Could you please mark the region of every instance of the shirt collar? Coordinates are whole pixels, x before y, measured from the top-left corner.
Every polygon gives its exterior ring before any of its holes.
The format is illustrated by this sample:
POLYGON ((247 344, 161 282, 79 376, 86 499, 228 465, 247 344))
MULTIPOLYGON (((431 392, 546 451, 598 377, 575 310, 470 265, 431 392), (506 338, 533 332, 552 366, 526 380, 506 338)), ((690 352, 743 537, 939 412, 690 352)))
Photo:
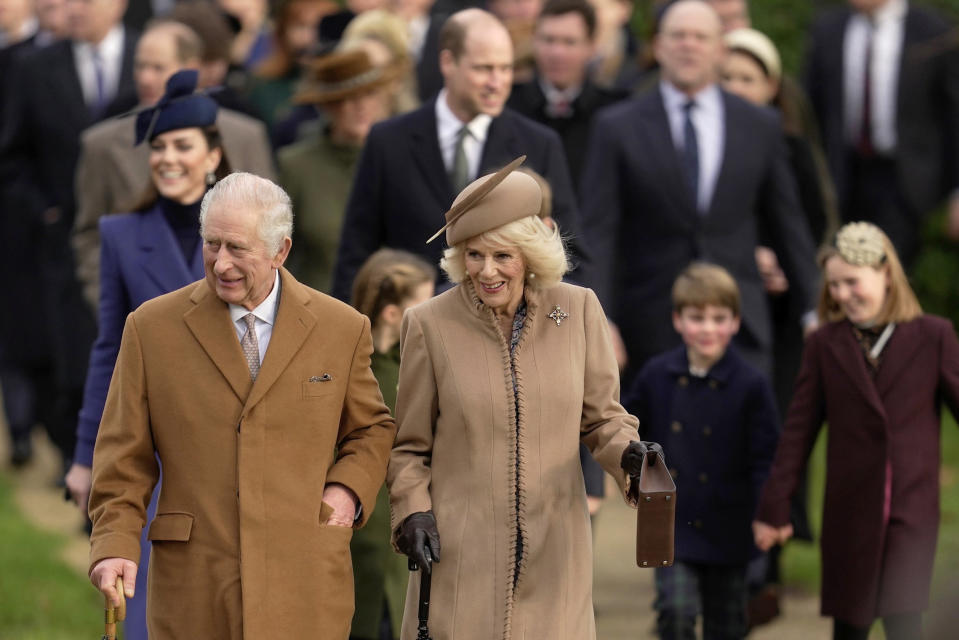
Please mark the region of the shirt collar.
POLYGON ((75 41, 74 45, 77 50, 81 50, 92 55, 95 48, 98 51, 102 59, 111 60, 119 58, 121 54, 123 45, 124 32, 122 24, 118 24, 111 29, 101 42, 95 45, 93 43, 82 41, 75 41))
POLYGON ((907 0, 890 0, 877 9, 871 17, 871 22, 878 24, 902 19, 905 15, 908 8, 907 0))
POLYGON ((697 108, 713 109, 719 105, 721 96, 719 88, 715 83, 709 85, 701 90, 691 98, 679 90, 669 82, 665 80, 661 80, 660 87, 664 102, 667 112, 673 112, 682 109, 685 104, 691 100, 695 101, 697 108))
MULTIPOLYGON (((721 358, 707 372, 703 379, 716 381, 721 384, 726 384, 733 371, 736 361, 735 348, 731 343, 721 358)), ((686 346, 682 345, 673 350, 668 357, 665 364, 668 372, 674 376, 690 375, 690 368, 686 346)))
POLYGON ((276 270, 274 284, 271 291, 265 299, 255 308, 251 311, 239 305, 229 304, 229 308, 231 319, 234 323, 238 322, 249 313, 253 313, 256 318, 270 325, 274 325, 279 300, 280 284, 279 270, 276 270))
POLYGON ((493 118, 487 114, 479 114, 467 123, 463 123, 452 111, 447 102, 448 92, 444 87, 436 97, 435 108, 440 140, 455 138, 461 128, 465 125, 468 129, 472 137, 482 144, 486 141, 488 131, 493 118))
POLYGON ((572 104, 578 98, 582 91, 582 85, 577 85, 562 89, 557 88, 542 77, 538 77, 537 80, 544 95, 550 104, 562 101, 572 104))

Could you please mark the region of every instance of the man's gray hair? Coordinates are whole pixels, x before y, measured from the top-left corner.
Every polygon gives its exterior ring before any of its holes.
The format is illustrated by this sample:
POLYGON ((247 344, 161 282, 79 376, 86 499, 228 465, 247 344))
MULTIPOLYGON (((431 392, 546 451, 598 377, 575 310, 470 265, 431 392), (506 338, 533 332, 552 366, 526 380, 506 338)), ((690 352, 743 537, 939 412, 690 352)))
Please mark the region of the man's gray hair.
POLYGON ((229 175, 218 182, 203 198, 200 209, 200 225, 202 234, 204 229, 206 214, 214 203, 218 205, 232 204, 251 208, 261 214, 258 223, 258 234, 272 256, 282 250, 284 238, 292 236, 293 222, 293 215, 291 199, 283 189, 269 180, 249 173, 237 172, 229 175))

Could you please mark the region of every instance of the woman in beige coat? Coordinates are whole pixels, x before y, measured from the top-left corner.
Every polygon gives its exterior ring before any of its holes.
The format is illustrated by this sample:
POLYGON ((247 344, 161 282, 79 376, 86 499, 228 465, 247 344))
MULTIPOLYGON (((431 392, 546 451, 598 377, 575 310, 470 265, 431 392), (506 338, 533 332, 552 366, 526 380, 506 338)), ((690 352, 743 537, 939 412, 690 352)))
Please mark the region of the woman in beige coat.
MULTIPOLYGON (((401 332, 401 362, 397 409, 399 428, 388 470, 393 536, 396 547, 428 568, 433 557, 430 632, 435 640, 535 638, 586 640, 595 637, 591 592, 592 574, 590 528, 578 450, 582 441, 629 497, 629 474, 638 475, 640 455, 650 443, 638 443, 637 420, 618 403, 619 377, 602 308, 591 290, 560 283, 568 263, 559 233, 537 217, 542 197, 538 184, 527 174, 511 170, 519 160, 496 174, 478 179, 460 194, 447 216, 447 248, 441 266, 458 286, 406 312, 401 332)), ((419 573, 410 578, 402 639, 416 637, 419 573)))

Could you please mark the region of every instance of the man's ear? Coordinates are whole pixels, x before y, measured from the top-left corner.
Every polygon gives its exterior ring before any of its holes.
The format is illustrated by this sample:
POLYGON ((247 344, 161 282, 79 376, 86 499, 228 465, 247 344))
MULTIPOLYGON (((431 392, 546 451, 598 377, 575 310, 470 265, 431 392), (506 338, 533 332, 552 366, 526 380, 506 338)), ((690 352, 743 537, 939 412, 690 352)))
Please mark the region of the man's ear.
POLYGON ((291 251, 292 242, 291 238, 287 236, 283 240, 281 248, 274 257, 272 261, 272 266, 278 269, 284 264, 289 255, 290 249, 291 251))
POLYGON ((681 321, 681 317, 680 313, 674 310, 672 313, 672 321, 674 329, 677 333, 682 333, 681 328, 682 330, 681 321))
POLYGON ((379 324, 386 326, 398 326, 402 320, 403 312, 399 305, 390 303, 384 306, 379 315, 379 324))

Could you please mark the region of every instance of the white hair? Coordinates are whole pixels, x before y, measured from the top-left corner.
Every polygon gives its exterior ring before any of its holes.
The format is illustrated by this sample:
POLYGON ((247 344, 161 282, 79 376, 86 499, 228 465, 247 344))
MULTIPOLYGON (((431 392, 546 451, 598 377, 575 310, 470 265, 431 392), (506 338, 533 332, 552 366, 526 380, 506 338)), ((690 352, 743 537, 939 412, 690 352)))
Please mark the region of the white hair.
POLYGON ((285 238, 292 236, 293 216, 291 199, 283 189, 269 180, 249 173, 237 172, 229 175, 221 180, 205 194, 200 206, 200 219, 201 235, 204 229, 206 216, 212 204, 237 204, 248 207, 260 213, 257 227, 259 237, 273 256, 282 249, 285 238))

